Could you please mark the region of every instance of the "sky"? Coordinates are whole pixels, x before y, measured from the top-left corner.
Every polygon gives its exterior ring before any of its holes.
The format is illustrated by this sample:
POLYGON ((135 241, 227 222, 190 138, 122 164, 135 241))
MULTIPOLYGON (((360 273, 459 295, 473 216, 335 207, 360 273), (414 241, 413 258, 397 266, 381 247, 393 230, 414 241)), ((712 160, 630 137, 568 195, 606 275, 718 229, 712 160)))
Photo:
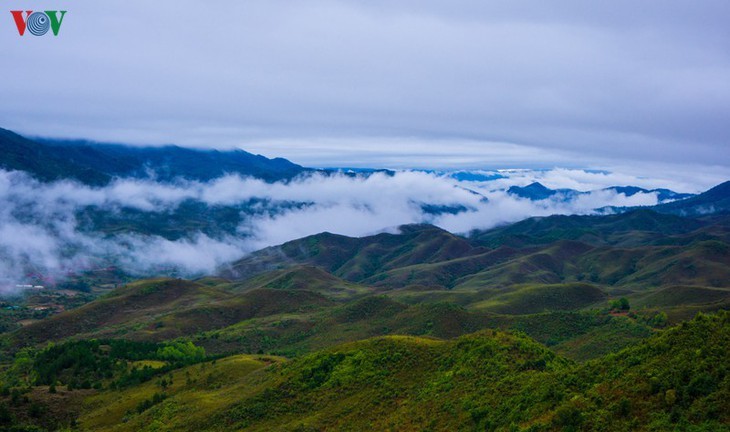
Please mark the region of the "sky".
POLYGON ((376 0, 307 1, 178 0, 10 0, 0 16, 0 126, 28 135, 150 145, 173 144, 198 147, 239 148, 269 156, 283 156, 303 165, 321 167, 458 168, 603 168, 636 174, 711 173, 713 178, 730 178, 730 25, 730 3, 724 0, 675 1, 669 0, 590 2, 579 0, 486 1, 376 0), (19 36, 9 10, 68 10, 58 36, 19 36))

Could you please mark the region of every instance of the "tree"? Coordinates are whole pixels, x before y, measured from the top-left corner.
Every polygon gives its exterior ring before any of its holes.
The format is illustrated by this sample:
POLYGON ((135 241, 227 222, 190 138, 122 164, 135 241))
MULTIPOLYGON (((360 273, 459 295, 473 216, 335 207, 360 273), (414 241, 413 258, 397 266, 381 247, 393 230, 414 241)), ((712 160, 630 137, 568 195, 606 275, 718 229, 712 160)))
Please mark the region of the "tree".
POLYGON ((614 310, 619 310, 626 311, 630 310, 630 306, 629 301, 624 297, 619 298, 621 299, 615 300, 611 300, 609 303, 611 309, 614 310))
POLYGON ((630 310, 630 305, 628 299, 624 298, 626 297, 621 297, 619 300, 619 305, 621 310, 630 310))

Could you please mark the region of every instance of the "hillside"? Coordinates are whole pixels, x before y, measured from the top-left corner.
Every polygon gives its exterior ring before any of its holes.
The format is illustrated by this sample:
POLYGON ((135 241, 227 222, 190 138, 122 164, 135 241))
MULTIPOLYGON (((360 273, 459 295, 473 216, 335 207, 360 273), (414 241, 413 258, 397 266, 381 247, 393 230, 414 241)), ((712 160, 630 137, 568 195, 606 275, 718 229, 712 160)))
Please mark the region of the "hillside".
POLYGON ((562 430, 662 430, 685 429, 722 430, 730 421, 730 382, 725 368, 715 367, 725 362, 725 354, 730 348, 730 317, 727 312, 712 316, 701 316, 680 327, 672 328, 635 346, 584 365, 577 365, 557 356, 525 336, 491 331, 478 332, 450 341, 399 336, 371 339, 328 349, 288 362, 257 370, 256 360, 238 356, 205 366, 193 366, 173 373, 166 400, 139 414, 125 414, 129 408, 155 391, 155 385, 141 385, 118 393, 108 391, 88 400, 79 419, 83 430, 147 430, 157 427, 183 430, 404 430, 521 429, 553 431, 562 430))
POLYGON ((471 234, 470 238, 462 238, 432 226, 404 226, 399 234, 383 234, 361 238, 351 238, 325 233, 290 242, 253 253, 222 271, 224 277, 244 280, 267 271, 300 265, 315 266, 351 282, 387 288, 421 287, 425 289, 457 289, 488 290, 526 283, 551 284, 584 281, 607 286, 636 288, 670 284, 727 287, 730 280, 730 256, 728 252, 728 227, 721 221, 710 222, 656 213, 648 209, 608 216, 556 216, 529 219, 509 226, 471 234))
POLYGON ((720 213, 727 214, 730 210, 730 180, 696 196, 679 201, 660 205, 653 207, 653 210, 662 213, 674 214, 688 217, 720 213))
POLYGON ((467 240, 436 227, 428 225, 411 225, 401 227, 401 232, 397 234, 386 233, 360 238, 354 238, 328 233, 324 233, 289 242, 279 246, 264 249, 234 263, 222 273, 224 277, 245 279, 270 270, 288 267, 294 265, 310 265, 320 267, 344 279, 356 282, 365 280, 385 270, 416 264, 440 262, 465 256, 475 255, 486 250, 473 245, 467 240))
POLYGON ((49 181, 69 178, 93 185, 107 184, 113 177, 128 178, 148 178, 152 172, 157 180, 168 181, 180 178, 191 180, 207 181, 229 174, 254 177, 269 181, 290 179, 309 170, 282 158, 270 159, 240 150, 224 151, 191 149, 174 146, 154 147, 137 147, 121 145, 94 143, 83 141, 63 141, 26 138, 5 129, 0 129, 0 147, 4 150, 0 156, 0 169, 24 171, 42 181, 49 181))
POLYGON ((318 293, 307 290, 292 291, 261 288, 253 289, 239 295, 226 290, 219 286, 208 286, 189 281, 174 279, 157 279, 136 282, 113 291, 101 298, 79 308, 27 325, 11 335, 12 343, 17 346, 25 346, 68 338, 101 337, 112 337, 142 340, 164 340, 226 326, 259 316, 267 316, 281 313, 304 311, 330 305, 332 301, 318 293))
POLYGON ((560 240, 574 240, 598 246, 608 245, 617 246, 629 246, 653 244, 666 241, 667 237, 685 235, 708 225, 701 221, 684 217, 658 213, 646 208, 615 215, 601 216, 558 215, 538 218, 529 218, 517 223, 485 231, 474 231, 470 237, 486 245, 493 246, 506 245, 514 247, 521 247, 545 244, 560 240))
POLYGON ((255 252, 221 271, 222 278, 209 278, 198 282, 170 279, 142 281, 130 284, 84 306, 37 322, 31 322, 8 337, 11 349, 65 338, 116 337, 156 341, 179 337, 191 338, 215 353, 254 353, 259 351, 298 354, 337 343, 395 333, 452 338, 482 328, 522 328, 542 342, 560 344, 561 353, 583 359, 607 352, 585 336, 596 331, 595 342, 614 331, 624 335, 606 346, 617 348, 646 335, 655 314, 664 313, 671 324, 691 317, 699 311, 715 311, 730 307, 730 246, 726 243, 726 222, 689 219, 643 210, 610 216, 553 217, 530 220, 463 238, 429 225, 403 226, 400 233, 354 238, 324 233, 255 252), (594 319, 592 311, 608 310, 609 301, 625 296, 643 318, 626 329, 613 320, 594 319), (585 314, 585 319, 568 331, 547 335, 527 324, 544 314, 544 324, 567 317, 561 313, 585 314), (568 237, 567 230, 594 225, 593 244, 574 240, 558 240, 542 244, 548 238, 568 237), (341 320, 345 310, 361 308, 368 320, 341 320), (481 246, 487 244, 511 243, 517 237, 530 246, 481 246), (391 311, 385 316, 369 315, 372 308, 391 311), (623 238, 618 245, 608 244, 615 238, 623 238))
POLYGON ((725 217, 690 219, 644 211, 597 217, 553 217, 532 220, 465 238, 429 225, 403 226, 398 233, 355 238, 324 233, 256 252, 213 276, 192 281, 162 277, 125 284, 88 304, 28 324, 0 339, 4 361, 0 363, 0 427, 12 424, 54 429, 76 423, 78 430, 461 430, 658 430, 677 429, 720 430, 727 423, 728 377, 722 365, 729 347, 730 255, 725 217), (715 315, 691 317, 701 311, 717 311, 715 315), (565 239, 571 229, 581 233, 577 238, 565 239), (589 237, 582 228, 595 226, 589 237))
POLYGON ((48 146, 25 138, 8 130, 0 129, 0 146, 3 150, 0 154, 0 169, 24 171, 43 181, 51 181, 69 178, 93 185, 99 185, 107 183, 110 179, 109 175, 91 166, 75 163, 48 146))
MULTIPOLYGON (((690 218, 643 209, 609 216, 555 216, 535 218, 463 237, 427 224, 401 226, 398 232, 355 238, 325 232, 257 251, 201 279, 154 278, 121 284, 117 289, 93 287, 83 300, 64 300, 69 310, 47 317, 3 303, 2 317, 17 316, 17 323, 0 336, 0 428, 13 424, 52 430, 75 423, 82 430, 474 430, 687 430, 718 430, 726 424, 727 376, 719 365, 728 347, 728 309, 730 305, 730 219, 724 214, 690 218)), ((145 229, 176 235, 185 231, 187 204, 182 204, 180 217, 171 214, 169 221, 143 219, 145 229)), ((108 230, 130 231, 121 212, 118 221, 108 224, 108 230)), ((37 292, 37 296, 61 299, 61 293, 37 292)))

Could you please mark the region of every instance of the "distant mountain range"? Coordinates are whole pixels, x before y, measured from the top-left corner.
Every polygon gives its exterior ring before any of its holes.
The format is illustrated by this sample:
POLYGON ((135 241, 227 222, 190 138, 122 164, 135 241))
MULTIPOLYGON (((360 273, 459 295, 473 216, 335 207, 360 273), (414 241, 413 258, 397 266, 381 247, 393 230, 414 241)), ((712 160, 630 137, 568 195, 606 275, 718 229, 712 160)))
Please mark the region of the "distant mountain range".
MULTIPOLYGON (((523 187, 517 186, 513 186, 508 189, 508 193, 512 195, 536 201, 550 198, 556 196, 561 196, 565 199, 571 199, 591 192, 583 192, 572 189, 550 189, 538 182, 535 182, 523 187)), ((694 196, 693 194, 679 193, 666 189, 654 189, 648 190, 643 188, 632 186, 612 186, 601 190, 606 191, 612 191, 629 197, 641 193, 648 194, 653 193, 657 194, 657 198, 660 203, 665 201, 686 199, 694 196)))
MULTIPOLYGON (((271 159, 239 150, 224 151, 183 148, 178 146, 146 147, 99 143, 77 140, 30 139, 0 127, 0 169, 23 171, 42 181, 72 179, 91 185, 105 185, 115 178, 151 178, 162 182, 178 179, 206 181, 222 177, 227 174, 249 176, 272 182, 291 179, 302 174, 316 172, 331 174, 336 172, 352 176, 368 176, 377 173, 395 174, 389 170, 347 169, 317 170, 300 166, 282 158, 271 159)), ((659 212, 692 216, 727 211, 730 206, 727 187, 718 186, 711 193, 696 197, 692 194, 680 193, 667 189, 646 189, 634 186, 612 186, 601 190, 610 191, 630 197, 640 193, 647 194, 655 193, 660 204, 653 209, 659 212)), ((553 198, 568 200, 590 193, 571 189, 550 189, 538 182, 524 186, 512 186, 506 190, 510 195, 535 201, 553 198)), ((450 173, 451 178, 461 181, 488 181, 504 178, 501 174, 472 173, 465 171, 450 173)), ((442 207, 425 204, 423 210, 430 214, 457 213, 466 209, 459 206, 442 207)), ((625 208, 608 208, 609 212, 622 212, 625 208)))
POLYGON ((108 183, 113 177, 138 178, 154 176, 155 180, 166 181, 177 179, 205 181, 231 174, 256 177, 268 181, 290 179, 302 173, 313 171, 281 158, 270 159, 240 150, 225 151, 189 149, 175 146, 145 147, 94 143, 86 141, 67 141, 39 139, 28 139, 8 130, 0 129, 0 169, 25 171, 43 182, 69 178, 91 185, 102 185, 108 183))

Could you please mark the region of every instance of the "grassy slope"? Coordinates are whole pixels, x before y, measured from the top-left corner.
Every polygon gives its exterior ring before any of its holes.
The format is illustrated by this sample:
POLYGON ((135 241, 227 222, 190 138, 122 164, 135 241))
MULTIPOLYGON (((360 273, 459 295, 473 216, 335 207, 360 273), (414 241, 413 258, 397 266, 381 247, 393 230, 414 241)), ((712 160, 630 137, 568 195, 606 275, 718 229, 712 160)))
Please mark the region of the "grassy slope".
POLYGON ((498 313, 513 314, 530 314, 554 310, 577 310, 606 300, 606 295, 600 288, 587 284, 575 283, 574 284, 544 285, 515 287, 508 292, 475 304, 474 308, 498 313))
POLYGON ((214 363, 205 363, 184 368, 170 373, 173 383, 163 390, 155 380, 117 392, 103 392, 86 400, 86 415, 80 420, 80 429, 85 430, 111 431, 118 430, 155 430, 163 424, 167 424, 167 430, 191 430, 192 424, 204 424, 210 414, 223 406, 230 406, 243 396, 261 389, 255 386, 246 378, 271 364, 283 360, 275 357, 238 355, 219 360, 214 363), (142 416, 134 412, 139 403, 152 397, 156 393, 164 393, 170 397, 162 405, 153 407, 142 416), (155 416, 155 420, 150 421, 150 416, 155 416))
POLYGON ((27 345, 73 337, 122 337, 134 339, 163 340, 226 326, 258 316, 265 316, 288 312, 298 312, 329 305, 333 302, 316 292, 305 290, 294 291, 260 288, 238 295, 217 287, 176 279, 156 279, 137 282, 115 290, 105 297, 81 307, 32 324, 12 334, 11 338, 19 345, 27 345))
POLYGON ((339 300, 349 300, 373 293, 373 288, 346 281, 331 274, 318 267, 306 266, 297 266, 265 273, 252 278, 243 282, 226 286, 226 289, 239 293, 261 288, 289 291, 298 291, 305 290, 315 292, 339 300))
MULTIPOLYGON (((556 347, 564 355, 581 359, 592 358, 623 347, 653 332, 648 325, 630 318, 614 317, 603 311, 560 310, 565 306, 560 298, 553 310, 545 312, 540 308, 539 313, 524 315, 506 315, 465 308, 449 302, 433 302, 409 304, 398 301, 395 295, 383 296, 368 296, 356 301, 307 313, 288 313, 250 319, 227 327, 198 334, 189 338, 197 345, 204 346, 209 353, 263 352, 294 356, 346 342, 377 336, 392 334, 452 338, 486 328, 514 329, 523 331, 540 342, 556 347), (573 345, 567 344, 574 340, 581 340, 573 345), (583 337, 592 332, 593 338, 583 337)), ((542 291, 539 287, 527 287, 525 291, 535 291, 536 296, 524 295, 519 299, 533 301, 551 293, 554 289, 560 291, 561 286, 542 291)), ((583 295, 579 284, 577 295, 583 295)))
MULTIPOLYGON (((637 338, 631 336, 606 346, 601 341, 617 332, 624 334, 617 320, 604 313, 596 315, 582 310, 605 303, 606 294, 594 285, 582 284, 516 286, 490 292, 449 291, 409 290, 387 291, 387 296, 373 295, 373 289, 344 281, 314 267, 296 267, 261 275, 242 283, 213 278, 192 282, 173 279, 162 279, 137 282, 116 290, 106 297, 82 307, 30 325, 10 335, 12 346, 23 346, 71 338, 122 338, 157 341, 180 337, 192 340, 214 354, 253 353, 261 352, 297 355, 345 342, 391 334, 427 335, 442 338, 452 338, 484 328, 522 329, 538 340, 552 345, 571 341, 593 331, 602 333, 603 338, 587 339, 578 346, 566 345, 561 353, 583 359, 606 353, 604 347, 619 348, 637 338)), ((635 322, 636 334, 648 335, 650 331, 646 325, 635 322)))
POLYGON ((422 226, 403 227, 403 234, 384 234, 358 239, 324 233, 254 253, 234 264, 225 276, 247 279, 268 270, 299 265, 317 266, 348 281, 390 289, 408 287, 485 290, 517 284, 551 284, 582 281, 609 286, 649 289, 662 284, 725 287, 730 283, 730 251, 728 230, 724 218, 703 221, 641 210, 614 216, 557 216, 533 219, 482 233, 475 233, 471 242, 434 227, 422 226), (480 247, 472 242, 481 242, 495 248, 480 247), (519 242, 511 241, 515 237, 521 238, 519 242))
MULTIPOLYGON (((371 339, 330 348, 275 367, 248 373, 254 366, 236 375, 235 368, 225 373, 235 378, 217 381, 221 387, 212 394, 204 387, 202 398, 210 403, 196 405, 197 411, 188 410, 192 390, 201 384, 184 384, 184 371, 177 372, 170 398, 141 414, 135 414, 112 430, 446 430, 692 430, 724 430, 730 420, 730 378, 725 360, 730 347, 730 313, 724 312, 714 316, 701 316, 690 322, 668 330, 637 345, 583 365, 572 364, 525 336, 491 331, 477 332, 451 341, 399 336, 371 339)), ((88 427, 103 418, 118 419, 121 412, 151 393, 150 384, 118 394, 104 394, 90 403, 80 423, 88 427)), ((209 366, 213 383, 226 366, 209 366)))
POLYGON ((467 240, 435 227, 426 225, 402 226, 402 234, 391 234, 385 233, 363 238, 353 238, 327 233, 319 234, 261 250, 233 264, 231 268, 223 276, 246 279, 267 271, 301 264, 320 267, 335 275, 350 281, 363 281, 385 271, 416 264, 433 263, 471 255, 486 251, 484 248, 475 247, 467 240))

